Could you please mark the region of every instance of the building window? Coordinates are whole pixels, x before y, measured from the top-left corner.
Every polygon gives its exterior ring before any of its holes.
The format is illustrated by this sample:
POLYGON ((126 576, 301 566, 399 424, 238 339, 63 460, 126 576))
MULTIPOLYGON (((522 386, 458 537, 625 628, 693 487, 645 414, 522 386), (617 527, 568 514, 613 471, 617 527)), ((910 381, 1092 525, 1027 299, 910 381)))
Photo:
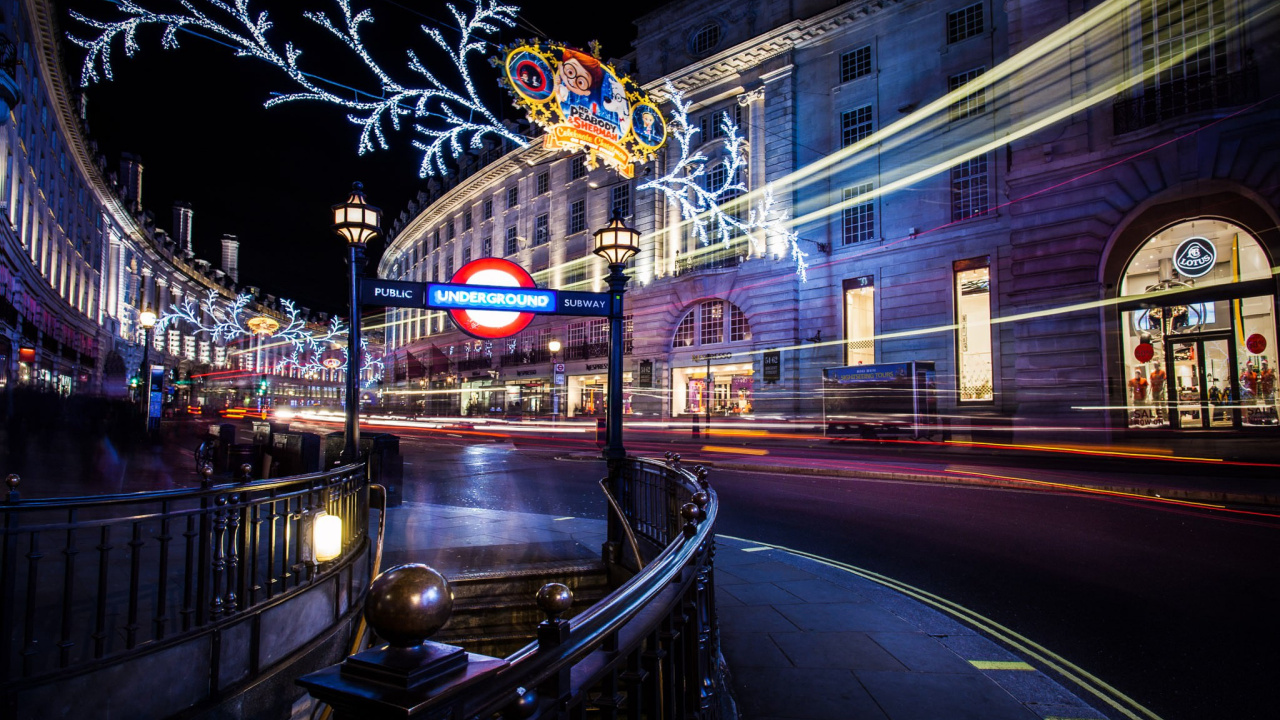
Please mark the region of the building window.
POLYGON ((950 170, 952 207, 951 220, 956 221, 986 213, 988 209, 988 176, 986 155, 982 155, 961 163, 950 170))
POLYGON ((704 116, 700 119, 701 127, 704 138, 716 139, 725 138, 728 134, 725 126, 726 121, 730 122, 736 127, 741 127, 741 106, 735 104, 728 110, 713 113, 704 116))
POLYGON ((872 275, 844 281, 844 336, 846 341, 845 364, 850 365, 874 364, 875 360, 874 333, 874 285, 872 275))
MULTIPOLYGON (((980 87, 952 104, 949 108, 949 114, 950 120, 955 121, 986 112, 986 87, 980 87)), ((985 73, 985 68, 976 68, 948 78, 948 91, 955 91, 985 73)))
POLYGON ((568 229, 568 234, 574 234, 582 232, 586 229, 585 210, 585 200, 581 199, 571 202, 570 207, 568 229))
POLYGON ((492 249, 492 236, 486 236, 482 238, 481 253, 483 257, 492 257, 493 254, 492 249))
POLYGON ((960 402, 980 402, 993 400, 993 372, 991 326, 990 279, 989 265, 964 269, 957 268, 955 274, 957 329, 957 379, 960 402))
POLYGON ((462 264, 465 265, 471 262, 472 258, 472 248, 468 245, 463 247, 462 252, 462 264))
POLYGON ((586 258, 567 262, 562 285, 572 285, 586 281, 587 277, 587 263, 586 258))
POLYGON ((535 217, 534 236, 534 246, 539 246, 549 242, 549 215, 544 213, 535 217))
POLYGON ((517 229, 514 225, 506 229, 504 248, 504 255, 508 256, 513 255, 518 251, 518 242, 517 229))
POLYGON ((542 172, 537 175, 536 184, 536 194, 544 194, 549 192, 550 188, 550 172, 542 172))
POLYGON ((719 25, 713 22, 699 27, 691 36, 689 43, 690 53, 695 56, 700 56, 710 52, 717 46, 720 40, 721 32, 719 25))
POLYGON ((869 74, 871 70, 871 46, 868 45, 845 53, 840 56, 840 82, 844 83, 869 74))
POLYGON ((445 277, 451 280, 454 274, 454 259, 451 252, 445 259, 445 277))
POLYGON ((448 222, 446 226, 446 238, 449 242, 456 238, 456 229, 454 219, 451 218, 448 222))
POLYGON ((694 344, 696 321, 697 321, 696 312, 689 312, 677 327, 673 341, 673 348, 692 347, 694 344))
POLYGON ((463 232, 468 231, 472 229, 473 225, 473 215, 471 210, 466 210, 463 215, 463 232))
POLYGON ((439 264, 433 261, 431 271, 431 282, 439 282, 439 264))
POLYGON ((492 198, 488 198, 483 201, 482 208, 482 219, 487 220, 491 219, 493 216, 493 202, 492 198))
POLYGON ((433 232, 432 250, 439 250, 441 242, 439 229, 438 228, 433 232))
POLYGON ((584 155, 575 155, 571 161, 571 180, 581 179, 587 175, 586 159, 584 155))
POLYGON ((967 38, 979 35, 983 32, 983 12, 982 3, 978 3, 947 13, 947 44, 958 42, 967 38))
POLYGON ((872 105, 867 105, 862 107, 845 111, 841 115, 841 147, 847 147, 869 136, 872 130, 872 105))
POLYGON ((719 300, 703 301, 700 309, 701 313, 700 345, 716 344, 724 341, 724 302, 719 300))
MULTIPOLYGON (((842 211, 842 245, 848 245, 860 242, 869 241, 874 238, 874 199, 869 199, 861 203, 845 206, 842 211)), ((869 183, 843 189, 843 200, 847 202, 862 195, 870 193, 873 189, 873 185, 869 183)))
POLYGON ((625 218, 631 216, 630 187, 627 183, 611 187, 611 213, 620 215, 625 218))
POLYGON ((518 186, 513 186, 507 189, 507 207, 508 209, 516 207, 519 202, 519 191, 518 186))
POLYGON ((751 331, 745 313, 735 305, 731 305, 730 328, 730 341, 734 342, 751 340, 751 331))

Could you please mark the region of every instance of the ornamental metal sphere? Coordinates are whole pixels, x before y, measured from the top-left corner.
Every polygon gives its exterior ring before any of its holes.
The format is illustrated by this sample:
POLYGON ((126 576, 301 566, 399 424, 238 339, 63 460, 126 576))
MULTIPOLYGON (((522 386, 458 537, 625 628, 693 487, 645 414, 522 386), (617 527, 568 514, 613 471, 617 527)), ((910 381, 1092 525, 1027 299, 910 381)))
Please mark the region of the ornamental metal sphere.
POLYGON ((539 590, 536 596, 536 601, 539 607, 547 616, 550 621, 556 620, 558 616, 570 608, 573 601, 573 594, 571 589, 562 583, 548 583, 539 590))
POLYGON ((518 720, 532 716, 538 705, 539 699, 535 690, 526 690, 523 688, 516 688, 519 695, 518 699, 513 703, 502 710, 501 713, 503 720, 518 720))
POLYGON ((700 508, 705 508, 709 502, 709 494, 705 491, 698 491, 691 496, 691 501, 700 508))
POLYGON ((252 469, 252 465, 248 463, 245 463, 240 466, 240 472, 242 477, 246 480, 251 479, 252 469))
POLYGON ((454 601, 452 591, 446 578, 437 571, 424 564, 405 564, 390 569, 382 573, 373 581, 365 607, 365 618, 376 633, 394 647, 412 647, 420 644, 443 626, 450 618, 454 601))
POLYGON ((10 491, 15 491, 21 483, 20 476, 16 474, 8 474, 5 478, 5 483, 10 491))
POLYGON ((682 517, 689 521, 693 521, 695 522, 700 519, 701 509, 694 503, 690 502, 683 505, 680 511, 682 517))

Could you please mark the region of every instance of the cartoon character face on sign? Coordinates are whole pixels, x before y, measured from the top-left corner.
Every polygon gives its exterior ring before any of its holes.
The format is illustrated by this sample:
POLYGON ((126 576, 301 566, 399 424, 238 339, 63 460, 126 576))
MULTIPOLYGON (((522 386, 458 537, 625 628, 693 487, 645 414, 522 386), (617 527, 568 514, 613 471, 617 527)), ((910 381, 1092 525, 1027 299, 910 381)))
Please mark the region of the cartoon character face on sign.
POLYGON ((601 116, 618 124, 619 128, 619 136, 625 136, 630 128, 631 122, 630 112, 625 90, 621 81, 610 73, 606 73, 604 79, 604 90, 602 96, 603 111, 601 116))
POLYGON ((599 60, 590 55, 566 48, 562 52, 561 64, 556 73, 556 96, 566 116, 570 115, 570 108, 577 106, 585 107, 593 113, 599 109, 599 100, 604 72, 602 65, 599 60))

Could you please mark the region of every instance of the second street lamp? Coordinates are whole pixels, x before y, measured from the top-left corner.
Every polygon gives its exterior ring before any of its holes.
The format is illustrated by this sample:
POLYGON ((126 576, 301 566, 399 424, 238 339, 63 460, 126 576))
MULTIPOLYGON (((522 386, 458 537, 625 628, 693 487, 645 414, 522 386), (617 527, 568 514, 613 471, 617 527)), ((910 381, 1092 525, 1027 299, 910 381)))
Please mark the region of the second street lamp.
POLYGON ((560 397, 558 388, 564 380, 563 374, 557 370, 558 354, 562 347, 561 342, 557 339, 553 338, 548 343, 547 347, 550 353, 550 361, 552 365, 552 384, 551 389, 553 417, 553 422, 558 421, 559 409, 559 401, 560 397))
POLYGON ((602 456, 612 466, 622 461, 627 456, 622 441, 622 377, 623 345, 622 330, 624 313, 623 306, 623 297, 629 277, 624 272, 625 264, 639 251, 638 240, 640 232, 626 226, 620 212, 616 209, 608 225, 594 233, 595 246, 593 252, 607 261, 610 272, 606 279, 610 296, 610 310, 609 317, 610 335, 606 419, 606 443, 602 456))
POLYGON ((358 459, 359 439, 359 378, 362 366, 360 308, 360 281, 365 265, 365 246, 380 234, 381 210, 366 203, 362 183, 355 182, 347 201, 332 206, 333 230, 347 241, 350 278, 350 318, 346 375, 345 441, 342 459, 343 463, 353 463, 358 459))
POLYGON ((152 429, 150 404, 151 400, 150 389, 149 349, 152 342, 152 332, 158 321, 158 315, 149 308, 141 311, 138 317, 139 324, 144 330, 144 350, 139 370, 139 386, 142 406, 144 411, 144 424, 148 431, 152 429))

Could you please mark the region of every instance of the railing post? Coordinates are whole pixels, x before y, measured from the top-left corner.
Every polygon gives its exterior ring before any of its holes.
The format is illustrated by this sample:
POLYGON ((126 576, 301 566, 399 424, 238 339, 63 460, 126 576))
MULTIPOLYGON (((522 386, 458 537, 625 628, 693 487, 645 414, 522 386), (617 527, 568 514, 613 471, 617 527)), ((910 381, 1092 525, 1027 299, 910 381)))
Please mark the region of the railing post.
POLYGON ((10 474, 4 479, 8 490, 4 515, 2 548, 0 546, 0 681, 7 681, 11 676, 12 667, 11 662, 14 615, 14 595, 16 582, 17 545, 16 536, 19 525, 18 513, 12 508, 20 502, 18 487, 21 481, 17 474, 10 474))
MULTIPOLYGON (((539 590, 536 596, 536 601, 539 607, 546 615, 547 619, 539 624, 537 630, 537 639, 539 651, 551 651, 563 644, 568 639, 570 632, 570 622, 559 617, 572 606, 573 594, 569 587, 559 583, 548 583, 539 590)), ((537 691, 544 696, 553 699, 558 705, 568 698, 570 691, 570 667, 564 667, 540 686, 537 691)))

